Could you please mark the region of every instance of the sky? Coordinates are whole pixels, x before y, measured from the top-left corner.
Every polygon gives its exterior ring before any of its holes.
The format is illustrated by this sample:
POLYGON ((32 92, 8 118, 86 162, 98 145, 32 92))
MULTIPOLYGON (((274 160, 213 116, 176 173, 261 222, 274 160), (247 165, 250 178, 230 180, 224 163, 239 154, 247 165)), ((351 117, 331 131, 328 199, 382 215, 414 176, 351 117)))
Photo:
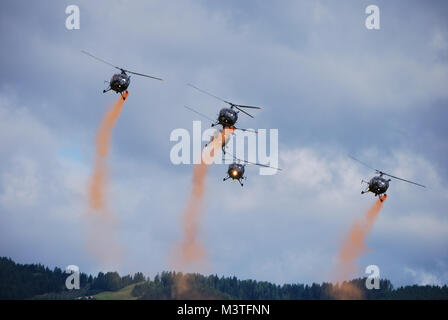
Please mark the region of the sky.
POLYGON ((374 200, 372 194, 360 195, 362 179, 370 179, 375 173, 346 157, 349 153, 377 168, 429 186, 425 189, 393 180, 383 209, 367 240, 368 251, 357 262, 360 277, 369 264, 379 265, 381 276, 396 284, 448 284, 448 167, 448 106, 448 42, 447 3, 440 1, 296 1, 216 1, 212 0, 152 1, 19 1, 5 0, 0 13, 1 66, 0 97, 0 254, 21 263, 42 263, 51 267, 77 265, 86 273, 117 270, 122 274, 140 271, 151 277, 171 268, 169 255, 182 236, 180 220, 191 189, 192 165, 172 165, 169 157, 171 148, 170 133, 179 127, 192 131, 193 120, 201 120, 204 129, 211 123, 182 107, 186 104, 213 118, 224 104, 185 85, 190 82, 234 102, 264 106, 251 118, 240 116, 240 127, 279 130, 279 174, 261 177, 256 168, 248 167, 245 187, 223 180, 227 168, 223 164, 211 167, 207 182, 201 237, 211 260, 206 270, 185 270, 279 283, 306 283, 330 281, 340 245, 352 222, 361 217, 374 200), (117 237, 125 254, 117 265, 102 265, 86 249, 87 187, 95 156, 95 135, 102 117, 117 95, 101 91, 115 70, 80 53, 83 49, 122 67, 164 78, 164 83, 132 76, 130 95, 114 130, 109 164, 110 171, 109 204, 118 217, 117 237), (80 7, 80 30, 66 30, 65 7, 74 4, 80 7), (373 4, 380 8, 380 30, 368 30, 365 26, 366 6, 373 4))

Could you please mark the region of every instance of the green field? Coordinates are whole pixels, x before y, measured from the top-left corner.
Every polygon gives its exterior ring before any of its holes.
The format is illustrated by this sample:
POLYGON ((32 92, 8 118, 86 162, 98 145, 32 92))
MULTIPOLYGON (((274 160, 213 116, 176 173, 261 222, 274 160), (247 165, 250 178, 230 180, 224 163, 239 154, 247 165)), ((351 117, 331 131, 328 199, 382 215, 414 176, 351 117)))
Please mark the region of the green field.
POLYGON ((132 296, 131 293, 134 287, 139 284, 144 283, 142 282, 138 283, 136 283, 125 287, 118 291, 105 291, 95 295, 93 297, 98 300, 135 300, 138 298, 132 296))

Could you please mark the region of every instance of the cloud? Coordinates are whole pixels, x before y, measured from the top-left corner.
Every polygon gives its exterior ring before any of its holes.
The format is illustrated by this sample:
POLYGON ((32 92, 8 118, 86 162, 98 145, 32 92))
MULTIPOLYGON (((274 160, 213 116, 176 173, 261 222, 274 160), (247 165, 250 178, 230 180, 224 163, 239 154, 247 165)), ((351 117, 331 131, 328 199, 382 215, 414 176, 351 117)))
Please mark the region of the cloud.
POLYGON ((431 39, 430 43, 433 48, 438 51, 442 51, 447 49, 448 47, 448 43, 446 33, 440 30, 435 30, 431 39))
MULTIPOLYGON (((237 261, 242 260, 251 266, 254 255, 254 269, 258 270, 257 275, 263 273, 272 281, 293 281, 298 274, 310 281, 329 280, 338 247, 353 220, 358 219, 375 198, 370 194, 360 196, 360 180, 372 177, 375 173, 359 165, 337 150, 302 148, 282 152, 281 163, 285 171, 267 179, 256 175, 256 171, 248 171, 249 179, 244 188, 251 188, 250 192, 231 186, 224 186, 212 191, 210 197, 217 193, 223 201, 210 212, 211 218, 204 229, 208 239, 219 237, 225 244, 220 244, 216 258, 220 261, 237 261), (226 212, 225 217, 216 217, 214 213, 219 210, 226 212), (235 248, 235 243, 243 243, 247 246, 235 248), (244 201, 226 201, 226 199, 243 199, 244 201), (224 228, 226 236, 220 236, 224 228), (250 230, 250 236, 244 233, 250 230)), ((363 276, 364 267, 372 263, 379 265, 382 270, 389 270, 384 274, 402 284, 402 263, 411 259, 415 265, 423 269, 430 268, 434 274, 443 275, 443 268, 431 263, 431 257, 445 257, 447 236, 446 220, 437 202, 446 203, 447 190, 438 176, 434 174, 434 167, 422 158, 400 149, 394 156, 381 159, 379 164, 388 163, 393 174, 406 173, 408 178, 425 177, 425 183, 431 186, 431 192, 399 181, 393 181, 388 192, 389 198, 367 242, 370 250, 358 263, 360 269, 359 276, 363 276), (423 255, 427 261, 416 258, 423 255), (388 253, 394 256, 392 261, 388 253)), ((367 157, 366 161, 374 162, 373 158, 367 157)), ((377 151, 370 154, 382 154, 377 151)))
POLYGON ((421 270, 417 271, 410 268, 405 267, 403 271, 413 277, 413 282, 419 285, 425 286, 428 285, 443 285, 446 283, 443 281, 439 280, 437 276, 435 275, 421 270))
POLYGON ((3 131, 1 135, 0 150, 2 157, 0 161, 2 168, 0 176, 0 200, 2 233, 1 248, 2 254, 14 257, 21 261, 32 262, 45 262, 51 265, 69 263, 73 254, 78 264, 89 259, 80 258, 78 244, 82 239, 80 231, 79 218, 82 211, 82 206, 79 200, 82 196, 80 177, 85 174, 85 168, 80 164, 57 158, 58 140, 50 128, 31 115, 28 108, 21 106, 2 97, 0 105, 0 127, 3 131))

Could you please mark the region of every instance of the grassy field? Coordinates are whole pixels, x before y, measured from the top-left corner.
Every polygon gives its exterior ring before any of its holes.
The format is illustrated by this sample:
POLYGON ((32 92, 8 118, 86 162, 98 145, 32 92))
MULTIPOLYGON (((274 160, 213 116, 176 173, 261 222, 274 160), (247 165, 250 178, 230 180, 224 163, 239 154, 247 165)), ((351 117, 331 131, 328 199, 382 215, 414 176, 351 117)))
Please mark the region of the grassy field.
POLYGON ((132 296, 131 293, 134 287, 139 284, 143 283, 144 282, 139 282, 141 283, 138 283, 127 286, 120 290, 115 292, 109 291, 102 292, 98 294, 93 296, 95 299, 100 300, 135 300, 138 298, 132 296))

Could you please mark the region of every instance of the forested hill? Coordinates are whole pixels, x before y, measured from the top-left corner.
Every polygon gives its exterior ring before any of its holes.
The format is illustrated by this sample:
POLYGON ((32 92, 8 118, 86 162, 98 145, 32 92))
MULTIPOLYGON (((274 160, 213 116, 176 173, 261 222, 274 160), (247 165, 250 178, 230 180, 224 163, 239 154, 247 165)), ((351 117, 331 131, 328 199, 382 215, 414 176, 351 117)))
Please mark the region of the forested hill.
MULTIPOLYGON (((278 285, 267 282, 248 280, 239 280, 235 277, 219 277, 215 275, 205 276, 198 274, 186 274, 171 272, 163 272, 152 279, 146 278, 141 272, 134 275, 121 276, 116 272, 99 273, 95 276, 80 274, 81 289, 68 291, 65 287, 65 281, 68 275, 59 268, 52 270, 40 264, 31 264, 27 265, 17 264, 9 258, 0 258, 0 299, 71 299, 94 295, 104 291, 117 292, 126 287, 127 298, 148 299, 262 299, 270 300, 281 299, 333 299, 337 297, 334 293, 341 287, 328 283, 307 285, 299 284, 292 284, 278 285)), ((389 280, 381 280, 379 290, 366 290, 365 285, 365 279, 356 279, 343 284, 342 289, 347 288, 360 292, 364 299, 441 299, 448 300, 448 286, 420 286, 416 285, 394 288, 389 280)), ((114 296, 123 297, 123 294, 114 296)))

